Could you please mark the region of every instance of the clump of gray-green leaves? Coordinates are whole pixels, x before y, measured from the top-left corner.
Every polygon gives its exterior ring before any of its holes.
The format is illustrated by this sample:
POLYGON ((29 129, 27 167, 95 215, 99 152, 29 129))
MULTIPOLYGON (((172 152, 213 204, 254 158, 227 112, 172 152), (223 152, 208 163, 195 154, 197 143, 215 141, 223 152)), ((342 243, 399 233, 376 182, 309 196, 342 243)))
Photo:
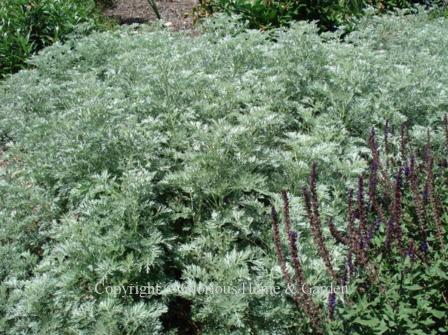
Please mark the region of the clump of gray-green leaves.
MULTIPOLYGON (((321 219, 331 217, 335 229, 344 235, 346 222, 346 189, 357 189, 359 176, 368 170, 371 149, 366 141, 373 127, 380 130, 385 123, 398 134, 402 122, 417 148, 426 145, 428 129, 439 129, 448 105, 448 21, 442 18, 432 19, 423 14, 375 17, 362 20, 355 31, 340 41, 339 32, 319 35, 315 26, 305 23, 294 24, 290 29, 261 33, 228 22, 214 21, 202 36, 194 36, 143 27, 94 34, 81 40, 54 45, 32 59, 33 69, 22 71, 0 84, 0 328, 7 334, 69 333, 80 334, 174 334, 178 330, 200 334, 296 334, 313 332, 313 324, 289 295, 198 295, 168 291, 143 297, 133 294, 107 294, 104 289, 109 286, 152 285, 206 285, 237 286, 241 283, 285 287, 271 234, 271 204, 282 206, 281 191, 287 189, 293 228, 301 232, 297 251, 308 285, 327 285, 331 280, 326 263, 315 249, 303 199, 312 162, 316 162, 319 180, 315 187, 321 219)), ((446 291, 446 259, 441 256, 423 267, 398 253, 390 254, 394 265, 404 269, 396 276, 388 267, 377 273, 383 286, 363 287, 355 281, 366 281, 373 275, 368 271, 352 276, 351 283, 362 289, 346 297, 346 302, 323 295, 312 296, 316 310, 331 307, 333 321, 322 325, 336 334, 365 334, 368 326, 371 334, 437 334, 446 330, 446 295, 436 294, 446 291), (386 302, 370 297, 382 296, 372 291, 390 284, 386 302), (407 275, 425 279, 419 285, 407 275)), ((339 274, 346 261, 347 247, 330 239, 330 228, 323 223, 322 233, 334 272, 339 274)), ((442 155, 443 132, 431 131, 431 142, 435 157, 442 155)), ((448 193, 442 177, 438 177, 437 192, 442 209, 447 205, 448 193)), ((400 136, 387 136, 390 161, 400 146, 400 136)), ((411 199, 405 198, 411 209, 400 214, 408 221, 415 211, 411 199)), ((440 223, 446 230, 447 215, 440 212, 440 223)), ((384 143, 384 135, 378 132, 377 143, 384 143)), ((429 242, 432 256, 437 242, 429 242)), ((295 270, 287 264, 286 269, 292 276, 295 270)))

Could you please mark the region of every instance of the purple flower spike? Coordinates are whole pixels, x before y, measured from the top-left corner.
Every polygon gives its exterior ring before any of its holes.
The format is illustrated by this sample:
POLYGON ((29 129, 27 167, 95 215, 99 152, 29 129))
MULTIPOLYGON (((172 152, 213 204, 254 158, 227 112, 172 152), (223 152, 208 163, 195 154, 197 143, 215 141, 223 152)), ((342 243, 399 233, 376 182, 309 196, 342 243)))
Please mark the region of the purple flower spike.
POLYGON ((427 162, 428 162, 428 161, 430 157, 430 151, 429 144, 427 144, 424 146, 423 157, 424 161, 427 162))
POLYGON ((446 114, 445 113, 443 122, 444 124, 445 141, 447 152, 448 150, 448 114, 446 114))
POLYGON ((359 242, 359 247, 361 250, 364 249, 364 241, 362 238, 359 242))
POLYGON ((411 170, 409 166, 406 166, 404 169, 405 176, 408 178, 411 174, 411 170))
POLYGON ((402 174, 404 169, 405 168, 401 167, 400 168, 396 176, 396 181, 397 187, 402 188, 403 184, 402 174))
POLYGON ((415 247, 413 239, 409 240, 408 248, 407 249, 406 254, 410 259, 414 260, 415 258, 415 247))
POLYGON ((378 232, 379 228, 380 230, 381 223, 381 219, 379 218, 378 217, 375 221, 374 232, 378 232))
POLYGON ((425 205, 428 204, 429 200, 429 195, 428 184, 425 184, 423 193, 422 194, 423 201, 425 205))
POLYGON ((328 307, 329 319, 332 320, 334 319, 334 312, 336 305, 336 295, 334 292, 330 292, 328 298, 328 307))
POLYGON ((385 247, 389 252, 391 248, 391 246, 393 235, 394 227, 394 223, 392 219, 389 219, 388 224, 387 222, 386 234, 385 247))
POLYGON ((290 231, 289 230, 288 235, 295 243, 297 241, 299 234, 295 231, 290 231))
POLYGON ((371 240, 373 235, 373 233, 372 229, 369 229, 367 233, 367 242, 368 244, 371 240))
POLYGON ((420 249, 423 253, 427 253, 429 248, 429 245, 427 241, 422 241, 420 245, 420 249))

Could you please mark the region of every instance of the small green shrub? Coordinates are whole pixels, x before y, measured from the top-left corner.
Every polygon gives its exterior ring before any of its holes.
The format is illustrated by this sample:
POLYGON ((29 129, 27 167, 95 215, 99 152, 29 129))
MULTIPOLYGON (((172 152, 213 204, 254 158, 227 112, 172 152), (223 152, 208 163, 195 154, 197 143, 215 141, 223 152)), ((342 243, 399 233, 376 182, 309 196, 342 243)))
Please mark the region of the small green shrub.
MULTIPOLYGON (((334 30, 342 25, 346 25, 351 22, 355 18, 364 15, 365 9, 369 6, 374 8, 377 13, 383 13, 387 11, 399 8, 408 8, 412 7, 413 3, 427 3, 427 1, 397 0, 337 0, 315 1, 309 0, 303 1, 287 0, 201 0, 195 11, 197 19, 217 12, 222 12, 232 15, 239 15, 241 19, 248 22, 250 28, 255 28, 268 29, 273 27, 286 26, 295 20, 317 21, 319 26, 323 30, 334 30)), ((434 1, 431 3, 436 3, 439 1, 434 1)))
POLYGON ((23 68, 27 59, 34 53, 55 42, 62 39, 68 34, 74 30, 76 25, 82 23, 87 23, 93 27, 100 21, 98 12, 94 0, 3 0, 0 4, 0 76, 17 71, 23 68))

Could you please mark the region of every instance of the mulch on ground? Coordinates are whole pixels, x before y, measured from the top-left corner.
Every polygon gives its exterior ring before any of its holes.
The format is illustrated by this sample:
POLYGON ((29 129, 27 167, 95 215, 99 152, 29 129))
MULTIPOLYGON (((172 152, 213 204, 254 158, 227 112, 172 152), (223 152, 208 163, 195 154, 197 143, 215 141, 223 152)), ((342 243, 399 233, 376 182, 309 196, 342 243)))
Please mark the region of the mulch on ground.
MULTIPOLYGON (((107 8, 103 11, 105 15, 116 20, 121 24, 146 23, 156 21, 157 18, 147 0, 118 0, 116 4, 113 8, 107 8)), ((156 3, 162 19, 166 24, 176 30, 188 30, 192 28, 193 24, 192 11, 198 0, 163 0, 161 1, 156 1, 156 3)))

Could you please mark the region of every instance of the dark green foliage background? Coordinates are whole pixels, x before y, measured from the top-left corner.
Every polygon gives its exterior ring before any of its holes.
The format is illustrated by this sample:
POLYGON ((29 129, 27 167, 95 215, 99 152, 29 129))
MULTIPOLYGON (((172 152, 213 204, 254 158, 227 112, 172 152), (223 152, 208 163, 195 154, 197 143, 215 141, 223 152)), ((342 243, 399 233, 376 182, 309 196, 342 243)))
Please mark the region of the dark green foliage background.
POLYGON ((443 5, 442 1, 386 0, 326 0, 322 1, 302 0, 207 0, 201 0, 196 11, 197 16, 199 17, 217 12, 222 12, 232 15, 239 15, 241 19, 247 22, 251 28, 260 28, 265 29, 288 25, 293 21, 297 20, 316 21, 322 30, 334 30, 343 25, 350 26, 354 19, 365 14, 366 8, 370 7, 378 14, 384 13, 396 9, 411 8, 415 4, 420 4, 430 6, 436 6, 443 5))
POLYGON ((81 30, 88 31, 99 25, 102 20, 99 15, 96 5, 95 0, 1 0, 0 5, 0 76, 20 70, 24 67, 24 63, 32 54, 46 46, 50 45, 56 41, 64 39, 66 35, 74 31, 77 25, 81 23, 85 24, 81 30))

